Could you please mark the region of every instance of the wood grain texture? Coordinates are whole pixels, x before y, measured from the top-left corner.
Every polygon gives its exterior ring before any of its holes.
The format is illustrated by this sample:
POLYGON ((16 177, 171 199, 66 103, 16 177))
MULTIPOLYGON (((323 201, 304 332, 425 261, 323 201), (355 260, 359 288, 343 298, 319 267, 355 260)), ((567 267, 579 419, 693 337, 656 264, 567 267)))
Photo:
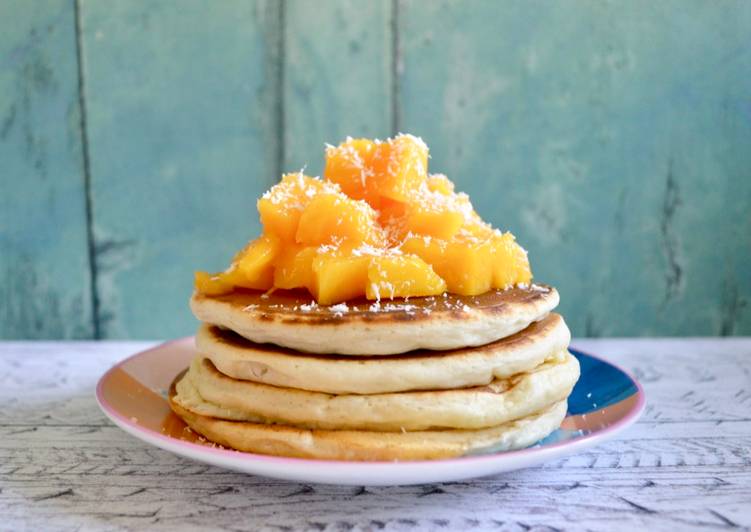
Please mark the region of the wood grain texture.
POLYGON ((161 0, 145 3, 80 0, 5 0, 0 9, 0 338, 165 338, 190 333, 195 324, 185 304, 194 270, 224 268, 234 251, 259 231, 255 199, 285 171, 322 172, 323 144, 349 135, 386 136, 400 129, 423 136, 432 148, 431 170, 447 172, 470 195, 481 214, 501 228, 513 230, 528 249, 537 278, 557 286, 573 332, 578 335, 747 335, 751 333, 751 50, 751 3, 743 0, 712 2, 689 0, 560 3, 502 0, 318 0, 161 0))
POLYGON ((423 136, 431 148, 431 168, 448 173, 471 197, 480 213, 499 227, 512 229, 528 249, 537 277, 560 288, 563 309, 576 335, 747 334, 751 328, 751 172, 751 108, 749 104, 751 56, 747 30, 751 25, 751 3, 739 1, 713 4, 686 1, 556 4, 545 2, 420 2, 405 0, 399 6, 401 121, 404 129, 423 136))
POLYGON ((269 0, 212 2, 204 0, 178 1, 166 0, 146 3, 85 1, 81 4, 84 83, 90 151, 96 270, 100 325, 104 337, 168 337, 190 333, 195 325, 187 307, 194 269, 220 270, 246 241, 255 237, 259 229, 255 201, 277 175, 278 93, 276 66, 279 3, 269 0))
POLYGON ((325 143, 336 144, 347 136, 388 138, 392 131, 392 39, 391 0, 364 2, 353 0, 331 0, 324 2, 311 2, 304 0, 285 1, 284 56, 284 171, 295 171, 305 166, 309 175, 322 175, 325 143))
POLYGON ((13 0, 0 3, 0 21, 5 21, 0 32, 0 280, 0 338, 90 338, 93 331, 92 306, 86 225, 85 188, 77 68, 74 5, 72 1, 42 1, 33 3, 13 0))
POLYGON ((639 422, 615 440, 578 454, 553 461, 539 467, 485 479, 410 487, 344 487, 296 484, 235 473, 196 463, 143 444, 110 424, 97 409, 92 392, 98 376, 117 360, 150 344, 142 343, 0 343, 0 495, 1 527, 13 530, 139 529, 170 530, 529 530, 714 530, 751 528, 751 396, 749 392, 751 339, 697 340, 600 340, 575 342, 575 346, 607 357, 636 373, 646 389, 649 407, 639 422))

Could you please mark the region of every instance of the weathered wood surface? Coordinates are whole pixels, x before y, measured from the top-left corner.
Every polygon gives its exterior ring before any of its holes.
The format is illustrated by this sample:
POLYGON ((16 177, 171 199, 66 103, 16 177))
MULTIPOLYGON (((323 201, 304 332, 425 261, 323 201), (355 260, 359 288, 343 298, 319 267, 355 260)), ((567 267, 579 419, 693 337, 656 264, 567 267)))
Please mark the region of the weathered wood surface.
POLYGON ((541 1, 291 0, 159 0, 150 2, 38 1, 5 0, 0 7, 0 338, 153 338, 189 334, 195 325, 185 306, 193 269, 222 267, 241 244, 259 231, 254 199, 284 172, 306 166, 311 174, 321 172, 322 145, 348 134, 384 136, 399 129, 424 136, 432 148, 431 169, 448 173, 471 196, 482 215, 500 227, 513 230, 529 251, 537 278, 558 286, 574 332, 579 335, 751 334, 751 103, 750 2, 687 0, 553 3, 541 1))
POLYGON ((355 0, 335 0, 321 3, 304 0, 290 0, 285 3, 284 32, 284 171, 294 171, 304 167, 309 175, 322 175, 325 143, 336 144, 346 136, 386 138, 392 134, 392 79, 393 65, 391 0, 377 0, 366 2, 355 0))
POLYGON ((147 528, 157 530, 399 530, 438 529, 561 530, 568 529, 617 530, 696 530, 751 529, 751 339, 722 340, 606 340, 574 342, 576 346, 605 356, 636 373, 647 390, 648 407, 642 420, 617 439, 590 450, 531 469, 486 479, 411 487, 358 488, 296 484, 239 474, 195 463, 139 442, 110 424, 98 410, 92 393, 97 379, 113 362, 151 343, 0 343, 0 530, 118 530, 147 528))
POLYGON ((83 2, 81 10, 81 33, 87 127, 90 149, 95 270, 100 328, 104 337, 150 337, 183 335, 194 323, 187 307, 194 269, 216 270, 225 267, 235 251, 260 231, 255 201, 276 179, 278 168, 276 109, 279 104, 278 76, 275 69, 279 29, 279 2, 233 0, 219 3, 203 0, 138 3, 83 2))
POLYGON ((93 334, 92 304, 86 218, 86 206, 75 28, 74 2, 9 0, 0 2, 0 338, 91 338, 93 334))
POLYGON ((481 215, 498 226, 511 229, 528 249, 537 276, 561 289, 563 310, 575 334, 589 336, 750 334, 751 326, 751 216, 751 110, 747 96, 751 90, 750 2, 736 1, 719 4, 684 0, 615 2, 478 2, 405 0, 399 8, 401 128, 423 136, 431 148, 431 166, 446 172, 470 195, 481 215))

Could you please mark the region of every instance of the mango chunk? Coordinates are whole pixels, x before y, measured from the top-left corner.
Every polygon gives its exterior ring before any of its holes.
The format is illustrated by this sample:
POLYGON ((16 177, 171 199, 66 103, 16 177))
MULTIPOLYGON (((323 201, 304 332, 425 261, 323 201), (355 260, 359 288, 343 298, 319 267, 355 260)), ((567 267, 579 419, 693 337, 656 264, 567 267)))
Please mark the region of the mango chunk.
POLYGON ((274 271, 273 262, 278 254, 280 247, 280 242, 276 237, 265 235, 251 242, 240 252, 236 256, 229 268, 223 272, 212 274, 205 272, 196 272, 194 282, 197 291, 207 295, 219 295, 231 292, 236 287, 263 290, 272 288, 274 271))
POLYGON ((384 142, 349 138, 336 147, 328 147, 326 151, 326 166, 323 174, 327 180, 339 184, 343 192, 352 198, 365 200, 375 208, 379 208, 383 198, 404 202, 427 181, 428 155, 428 147, 419 139, 410 135, 399 135, 384 142))
POLYGON ((410 135, 402 134, 379 145, 373 157, 372 166, 374 177, 377 182, 378 193, 380 196, 407 203, 413 193, 421 187, 427 179, 428 157, 428 149, 422 140, 410 135))
POLYGON ((430 174, 427 179, 427 185, 429 190, 433 192, 437 192, 444 195, 449 196, 454 193, 454 185, 444 174, 430 174))
POLYGON ((259 271, 253 280, 249 279, 242 274, 236 265, 232 265, 223 275, 223 279, 227 282, 232 283, 235 287, 266 291, 273 288, 273 266, 269 266, 259 271))
POLYGON ((430 265, 415 255, 393 255, 391 256, 378 256, 372 258, 368 267, 368 283, 366 289, 366 298, 379 300, 383 298, 431 296, 442 294, 446 289, 446 284, 443 279, 436 274, 430 265))
POLYGON ((406 218, 407 204, 386 198, 381 198, 381 204, 378 213, 379 213, 378 220, 384 231, 387 247, 395 247, 399 245, 406 235, 408 231, 405 222, 406 218))
POLYGON ((450 241, 443 256, 445 261, 442 267, 443 277, 450 291, 462 295, 477 295, 490 290, 492 281, 491 250, 490 241, 486 240, 482 241, 473 238, 465 239, 461 238, 450 241))
POLYGON ((446 202, 421 201, 421 202, 409 205, 406 210, 405 227, 407 231, 419 234, 432 236, 443 239, 449 239, 457 233, 464 223, 464 215, 457 207, 446 202))
POLYGON ((356 139, 348 138, 338 146, 327 146, 324 174, 325 179, 339 185, 344 193, 354 199, 366 201, 374 207, 378 206, 377 184, 373 178, 372 161, 380 142, 367 139, 356 139))
POLYGON ((312 267, 312 264, 317 254, 317 248, 313 247, 307 247, 296 245, 288 245, 280 254, 275 262, 273 283, 276 288, 287 289, 305 288, 313 292, 315 288, 315 280, 312 267))
POLYGON ((418 256, 427 263, 430 264, 437 273, 442 276, 436 268, 436 265, 442 263, 448 241, 427 236, 410 235, 401 243, 400 250, 405 254, 410 254, 418 256))
POLYGON ((238 255, 228 270, 223 274, 225 280, 239 287, 253 289, 267 290, 273 286, 273 261, 278 256, 281 246, 281 242, 277 237, 269 235, 263 235, 250 243, 238 255))
POLYGON ((305 208, 315 196, 322 192, 337 193, 339 189, 335 185, 298 173, 284 175, 281 182, 273 187, 258 200, 257 205, 260 216, 260 220, 266 233, 274 235, 286 242, 294 242, 300 218, 305 208))
POLYGON ((402 240, 410 233, 420 235, 426 235, 448 240, 458 233, 461 228, 467 223, 474 222, 472 206, 465 194, 457 194, 446 183, 439 183, 441 190, 431 190, 430 186, 424 186, 411 197, 409 202, 404 203, 386 198, 382 198, 380 222, 392 233, 396 240, 402 240))
POLYGON ((302 213, 296 235, 297 243, 311 246, 335 244, 345 241, 356 246, 363 243, 374 245, 383 243, 383 232, 377 222, 377 214, 366 202, 354 200, 341 193, 323 193, 314 197, 302 213))
POLYGON ((491 287, 492 276, 491 259, 492 252, 489 240, 481 240, 471 237, 458 236, 449 241, 434 238, 414 236, 405 240, 401 248, 403 252, 416 254, 433 267, 434 271, 445 280, 449 292, 465 295, 477 295, 488 291, 491 287))
POLYGON ((494 235, 491 243, 492 251, 492 284, 493 288, 505 289, 518 284, 530 284, 532 277, 529 262, 526 251, 515 241, 515 237, 509 232, 494 235))
POLYGON ((227 280, 223 272, 215 273, 210 273, 202 271, 197 271, 194 275, 194 283, 196 290, 200 293, 207 295, 222 295, 233 291, 234 287, 232 283, 227 280))
POLYGON ((354 255, 340 252, 328 253, 320 253, 313 261, 312 267, 315 279, 315 290, 314 294, 319 304, 333 304, 364 296, 368 279, 368 267, 371 257, 367 255, 354 255))
POLYGON ((407 230, 415 233, 437 237, 437 238, 448 239, 454 236, 462 226, 463 222, 463 215, 454 211, 444 211, 419 208, 420 207, 410 210, 406 223, 407 230))
POLYGON ((477 214, 473 212, 460 229, 460 234, 466 237, 473 237, 481 239, 486 239, 491 238, 494 233, 493 227, 484 222, 477 214))

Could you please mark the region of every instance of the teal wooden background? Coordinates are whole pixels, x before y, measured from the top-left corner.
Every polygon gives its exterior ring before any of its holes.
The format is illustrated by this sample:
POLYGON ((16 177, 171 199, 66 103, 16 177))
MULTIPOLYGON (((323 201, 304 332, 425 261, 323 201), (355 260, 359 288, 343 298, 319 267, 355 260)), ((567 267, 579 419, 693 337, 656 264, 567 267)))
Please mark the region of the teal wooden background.
POLYGON ((512 230, 529 250, 536 278, 560 287, 563 312, 576 335, 723 335, 751 333, 751 2, 690 0, 578 1, 432 1, 178 0, 139 1, 2 0, 0 10, 0 338, 167 338, 191 333, 195 325, 186 305, 194 269, 220 269, 240 245, 259 231, 254 199, 286 170, 321 171, 323 145, 348 135, 384 137, 401 130, 423 136, 432 149, 431 169, 446 173, 471 195, 479 213, 499 227, 512 230))

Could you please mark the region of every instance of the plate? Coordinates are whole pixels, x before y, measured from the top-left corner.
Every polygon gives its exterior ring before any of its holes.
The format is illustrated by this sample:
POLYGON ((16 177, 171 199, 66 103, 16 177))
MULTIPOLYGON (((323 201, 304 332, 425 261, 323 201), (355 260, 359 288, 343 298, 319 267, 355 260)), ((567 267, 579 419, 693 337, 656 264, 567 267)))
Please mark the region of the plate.
POLYGON ((168 389, 175 376, 186 368, 196 353, 192 337, 168 342, 146 351, 138 353, 116 365, 102 376, 96 388, 97 401, 107 417, 126 432, 147 443, 188 458, 213 465, 248 473, 292 481, 346 485, 400 485, 452 481, 501 473, 533 466, 549 460, 580 451, 609 439, 635 422, 644 409, 645 399, 643 390, 637 381, 625 371, 598 357, 571 349, 581 364, 581 376, 569 399, 569 410, 561 427, 545 439, 526 449, 442 460, 401 462, 348 462, 278 457, 241 452, 223 448, 204 439, 188 429, 184 422, 171 411, 166 400, 168 389))

